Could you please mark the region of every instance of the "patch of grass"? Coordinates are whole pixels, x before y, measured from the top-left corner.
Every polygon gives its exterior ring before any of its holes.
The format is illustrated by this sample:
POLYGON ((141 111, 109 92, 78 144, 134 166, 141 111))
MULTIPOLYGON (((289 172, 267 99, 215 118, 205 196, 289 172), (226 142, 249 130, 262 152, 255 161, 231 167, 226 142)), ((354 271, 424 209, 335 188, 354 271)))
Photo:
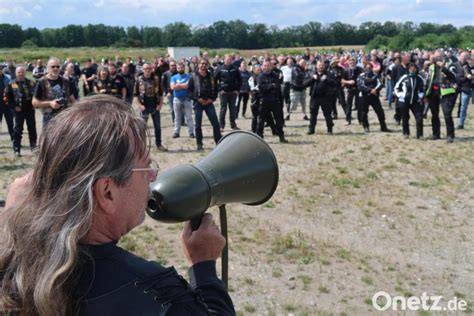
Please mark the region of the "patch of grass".
POLYGON ((318 291, 321 293, 327 294, 330 293, 329 289, 327 287, 321 286, 318 288, 318 291))
POLYGON ((342 259, 347 261, 351 261, 351 256, 350 252, 344 249, 338 249, 336 252, 336 256, 342 259))
POLYGON ((347 174, 348 172, 347 168, 343 167, 341 167, 337 166, 336 169, 341 174, 347 174))
POLYGON ((372 180, 376 180, 378 179, 378 175, 374 172, 370 172, 365 176, 369 179, 372 180))
POLYGON ((327 266, 331 264, 331 262, 326 258, 320 258, 319 261, 321 264, 327 266))
POLYGON ((403 164, 410 164, 411 162, 408 158, 404 157, 399 157, 397 161, 403 164))
POLYGON ((254 313, 256 312, 256 308, 252 305, 248 304, 245 304, 243 307, 244 311, 248 313, 254 313))
POLYGON ((299 279, 302 281, 303 285, 303 290, 307 291, 309 289, 309 285, 310 285, 313 279, 308 275, 299 275, 298 278, 299 279))
POLYGON ((430 188, 434 185, 426 181, 410 181, 409 184, 410 186, 422 188, 430 188))
POLYGON ((277 268, 273 270, 272 273, 272 277, 276 278, 280 278, 282 275, 282 270, 278 268, 277 268))
POLYGON ((247 277, 245 279, 244 277, 244 281, 243 279, 245 285, 253 286, 255 283, 256 282, 252 279, 247 277))
POLYGON ((298 232, 292 232, 277 236, 272 242, 271 249, 272 252, 278 254, 283 254, 287 259, 292 260, 299 260, 304 264, 310 263, 314 261, 314 254, 313 247, 309 243, 306 236, 304 236, 301 232, 297 231, 298 232))
POLYGON ((361 279, 361 281, 368 285, 373 285, 373 279, 371 277, 367 276, 363 276, 361 279))
POLYGON ((335 179, 332 184, 338 187, 347 187, 360 188, 360 182, 354 179, 345 178, 341 178, 339 179, 335 179))
POLYGON ((273 201, 269 201, 263 205, 263 207, 268 208, 275 208, 275 203, 273 201))
POLYGON ((297 306, 293 304, 289 303, 284 303, 286 304, 282 304, 284 305, 282 306, 285 311, 290 312, 295 312, 297 310, 297 306))

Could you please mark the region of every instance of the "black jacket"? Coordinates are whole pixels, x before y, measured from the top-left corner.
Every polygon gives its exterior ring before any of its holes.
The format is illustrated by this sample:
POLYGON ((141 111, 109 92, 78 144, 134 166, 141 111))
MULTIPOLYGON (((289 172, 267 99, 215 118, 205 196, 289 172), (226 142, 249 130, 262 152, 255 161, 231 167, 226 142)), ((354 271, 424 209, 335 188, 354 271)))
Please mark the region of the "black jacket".
POLYGON ((332 96, 333 92, 337 87, 337 82, 332 76, 328 75, 326 71, 322 74, 314 73, 317 75, 317 79, 314 78, 314 75, 304 80, 304 87, 310 87, 310 91, 311 98, 319 97, 323 97, 332 96))
POLYGON ((390 75, 391 75, 392 82, 395 83, 399 81, 404 75, 408 74, 408 67, 409 66, 405 67, 400 63, 401 64, 394 65, 394 66, 391 71, 390 75))
POLYGON ((280 98, 281 89, 280 87, 280 83, 279 79, 273 71, 268 72, 262 72, 257 78, 257 83, 260 94, 262 104, 263 103, 279 102, 280 98))
POLYGON ((103 245, 93 246, 83 246, 86 252, 90 253, 90 257, 84 255, 81 260, 80 279, 76 295, 80 300, 80 316, 91 315, 112 315, 116 316, 135 315, 235 315, 233 304, 222 282, 217 278, 214 261, 201 262, 193 266, 189 271, 191 284, 178 275, 174 267, 166 268, 155 262, 147 261, 120 248, 113 243, 103 245))
POLYGON ((164 72, 161 78, 161 88, 163 92, 165 95, 171 92, 170 85, 170 80, 173 75, 177 74, 177 72, 172 72, 169 70, 165 72, 164 72))
POLYGON ((357 82, 357 86, 359 91, 361 91, 363 96, 367 96, 370 95, 370 91, 373 89, 377 89, 378 94, 383 87, 383 86, 380 80, 376 74, 372 72, 371 74, 368 74, 364 72, 358 77, 357 82))
POLYGON ((215 84, 213 80, 210 72, 208 70, 208 74, 204 77, 197 72, 191 74, 188 84, 188 88, 192 95, 193 100, 197 101, 199 98, 206 99, 210 99, 215 100, 217 96, 217 91, 215 88, 215 84))
POLYGON ((471 80, 466 77, 469 75, 474 75, 474 67, 471 67, 469 63, 467 61, 463 64, 459 63, 460 72, 457 75, 457 79, 458 85, 460 90, 464 92, 469 93, 470 90, 474 88, 474 79, 471 79, 471 80))
POLYGON ((403 75, 400 79, 395 85, 394 89, 396 94, 398 98, 398 102, 409 104, 417 104, 421 103, 424 95, 424 81, 422 77, 418 75, 413 76, 407 75, 403 75))
POLYGON ((343 76, 343 79, 346 80, 354 80, 354 85, 345 84, 345 87, 348 89, 357 89, 357 79, 359 75, 363 72, 363 69, 360 67, 356 66, 355 68, 350 68, 345 69, 343 76))
POLYGON ((215 71, 214 76, 215 81, 218 85, 219 89, 217 90, 227 92, 240 91, 240 86, 241 88, 242 81, 239 69, 230 64, 231 65, 223 65, 215 71))
POLYGON ((305 89, 304 82, 306 75, 306 73, 304 69, 298 65, 296 65, 296 66, 292 68, 291 79, 291 89, 295 90, 296 91, 302 91, 305 89))

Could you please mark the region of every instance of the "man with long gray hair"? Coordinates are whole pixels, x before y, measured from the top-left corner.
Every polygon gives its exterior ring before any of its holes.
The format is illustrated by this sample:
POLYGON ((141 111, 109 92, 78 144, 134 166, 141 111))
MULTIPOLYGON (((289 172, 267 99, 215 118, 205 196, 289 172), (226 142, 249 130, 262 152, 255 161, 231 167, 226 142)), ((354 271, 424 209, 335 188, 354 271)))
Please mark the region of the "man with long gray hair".
POLYGON ((166 268, 155 262, 138 257, 117 246, 119 239, 144 221, 149 193, 149 185, 157 176, 158 168, 151 158, 147 138, 145 121, 134 114, 132 109, 123 101, 111 96, 97 95, 83 98, 76 106, 66 109, 49 122, 41 137, 37 159, 30 174, 14 182, 7 197, 6 210, 0 213, 0 314, 45 315, 235 315, 232 301, 216 274, 215 263, 226 242, 209 214, 205 215, 199 228, 194 231, 187 222, 181 237, 184 253, 190 268, 191 286, 172 267, 166 268))

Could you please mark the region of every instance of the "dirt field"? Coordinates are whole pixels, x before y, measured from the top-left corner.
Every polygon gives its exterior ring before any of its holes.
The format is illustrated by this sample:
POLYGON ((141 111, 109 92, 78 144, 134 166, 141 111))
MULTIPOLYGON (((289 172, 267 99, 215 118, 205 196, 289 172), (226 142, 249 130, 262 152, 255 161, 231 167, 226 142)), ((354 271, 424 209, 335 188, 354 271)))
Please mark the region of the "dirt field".
MULTIPOLYGON (((403 140, 400 126, 393 125, 393 111, 384 104, 387 120, 394 133, 381 133, 372 110, 370 115, 371 133, 365 135, 360 125, 345 126, 343 119, 337 119, 333 136, 325 135, 325 123, 320 116, 316 135, 306 136, 307 125, 300 112, 295 113, 285 129, 289 144, 279 144, 278 139, 266 130, 266 139, 276 154, 280 169, 280 182, 274 197, 263 206, 228 205, 230 260, 230 292, 239 315, 358 315, 377 314, 371 302, 373 295, 379 291, 405 296, 442 295, 441 307, 455 296, 468 302, 468 313, 473 313, 474 294, 474 108, 471 104, 466 130, 458 131, 455 142, 408 139, 403 140)), ((174 266, 186 276, 186 269, 179 242, 180 225, 162 224, 147 218, 144 224, 121 241, 124 247, 140 255, 174 266)), ((180 164, 197 162, 214 148, 209 122, 204 118, 205 152, 196 152, 194 140, 186 137, 186 130, 181 130, 181 139, 172 139, 171 119, 166 105, 162 120, 163 141, 171 151, 164 153, 152 152, 164 169, 180 164)), ((23 158, 14 158, 4 121, 0 136, 0 199, 4 198, 8 185, 14 178, 23 174, 32 166, 33 157, 28 149, 23 150, 23 158)), ((244 129, 250 129, 250 119, 239 118, 238 125, 244 129)), ((425 120, 425 136, 431 136, 430 120, 425 120)), ((26 134, 22 144, 28 145, 26 134)), ((445 137, 444 123, 441 137, 445 137)))

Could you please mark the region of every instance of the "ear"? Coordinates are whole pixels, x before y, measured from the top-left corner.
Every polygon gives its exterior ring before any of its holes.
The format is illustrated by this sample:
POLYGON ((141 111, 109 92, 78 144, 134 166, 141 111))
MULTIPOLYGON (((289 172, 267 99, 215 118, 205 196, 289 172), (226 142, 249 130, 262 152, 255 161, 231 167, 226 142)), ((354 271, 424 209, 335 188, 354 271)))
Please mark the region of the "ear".
POLYGON ((103 211, 108 214, 113 214, 116 210, 117 196, 118 198, 117 186, 112 179, 104 177, 105 178, 99 178, 94 185, 93 191, 96 202, 103 211))

